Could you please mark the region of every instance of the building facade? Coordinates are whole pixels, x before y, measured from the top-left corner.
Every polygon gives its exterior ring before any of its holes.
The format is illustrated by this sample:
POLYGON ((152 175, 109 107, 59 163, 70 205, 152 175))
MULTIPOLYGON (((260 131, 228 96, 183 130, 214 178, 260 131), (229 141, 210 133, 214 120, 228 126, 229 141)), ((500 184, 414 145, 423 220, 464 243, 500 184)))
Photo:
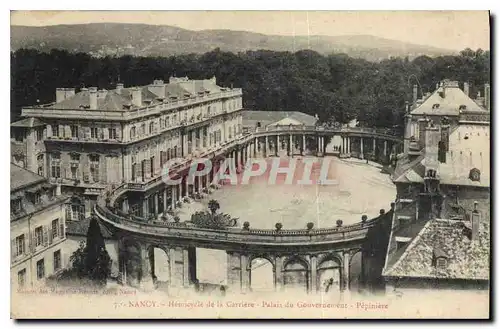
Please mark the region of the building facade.
POLYGON ((67 263, 67 257, 63 247, 66 240, 66 231, 65 226, 66 214, 65 203, 67 198, 61 195, 59 187, 49 183, 46 178, 11 163, 11 218, 10 222, 11 238, 11 286, 14 290, 33 288, 43 284, 47 277, 63 268, 67 263))
POLYGON ((489 284, 490 236, 490 122, 489 99, 474 99, 469 98, 467 82, 461 90, 457 81, 444 81, 436 86, 436 91, 416 101, 417 90, 413 90, 415 101, 407 115, 404 152, 397 157, 397 165, 392 177, 397 189, 397 199, 384 271, 388 292, 431 288, 450 289, 486 289, 489 284))
MULTIPOLYGON (((161 176, 163 165, 172 158, 188 158, 237 138, 242 132, 242 90, 218 87, 215 78, 204 80, 193 80, 171 77, 167 84, 162 80, 155 80, 151 85, 125 88, 120 82, 114 90, 99 90, 95 87, 81 88, 78 92, 73 88, 57 88, 54 103, 23 108, 22 113, 23 119, 11 125, 12 161, 47 178, 50 182, 60 184, 62 193, 71 196, 67 220, 81 220, 89 216, 98 195, 108 187, 112 189, 124 183, 146 183, 161 176)), ((133 208, 139 215, 143 208, 133 208)))

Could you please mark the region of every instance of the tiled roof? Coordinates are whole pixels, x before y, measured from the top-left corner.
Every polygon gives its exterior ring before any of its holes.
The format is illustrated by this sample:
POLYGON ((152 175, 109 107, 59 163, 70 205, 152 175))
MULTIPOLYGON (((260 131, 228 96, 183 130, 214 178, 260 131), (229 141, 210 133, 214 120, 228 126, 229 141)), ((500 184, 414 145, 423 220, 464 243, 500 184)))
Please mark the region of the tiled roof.
MULTIPOLYGON (((421 115, 425 114, 432 115, 442 115, 457 116, 460 114, 459 107, 465 105, 467 110, 474 111, 485 112, 486 110, 482 108, 459 88, 457 83, 445 87, 441 86, 432 93, 429 97, 425 99, 421 105, 414 109, 411 113, 421 115), (439 104, 439 108, 435 108, 434 104, 439 104), (444 97, 441 97, 441 94, 444 90, 444 97)), ((450 83, 445 81, 445 85, 450 83)))
MULTIPOLYGON (((66 223, 66 227, 67 227, 66 231, 68 235, 81 236, 86 236, 90 223, 91 217, 85 219, 77 221, 67 221, 66 223)), ((107 239, 112 238, 112 232, 105 226, 99 221, 98 221, 101 231, 103 238, 107 239)))
POLYGON ((261 127, 264 127, 282 120, 286 118, 290 118, 308 126, 314 126, 318 120, 315 117, 301 112, 285 111, 242 111, 243 123, 244 127, 249 127, 256 128, 257 122, 261 122, 261 127))
POLYGON ((42 121, 37 118, 29 117, 31 118, 25 118, 12 123, 11 122, 11 127, 23 127, 30 128, 39 126, 43 126, 45 125, 42 121))
POLYGON ((479 236, 476 241, 471 241, 464 231, 464 225, 463 221, 442 220, 438 219, 429 221, 415 238, 411 242, 404 252, 392 266, 384 271, 383 276, 400 277, 455 279, 489 280, 490 244, 490 233, 489 216, 481 216, 479 236), (433 257, 436 249, 448 257, 448 265, 442 269, 437 268, 433 263, 433 257))
POLYGON ((425 156, 421 155, 414 159, 415 160, 410 161, 408 157, 404 157, 400 159, 397 163, 396 168, 392 176, 393 181, 398 182, 420 182, 419 176, 423 180, 425 172, 425 168, 423 163, 425 156))
POLYGON ((11 192, 17 190, 21 188, 45 181, 45 177, 43 177, 35 173, 11 163, 10 165, 11 179, 10 185, 11 187, 11 192))
MULTIPOLYGON (((176 97, 177 99, 181 99, 185 98, 185 94, 189 92, 183 88, 178 84, 168 84, 166 85, 165 86, 165 96, 168 98, 172 97, 176 97)), ((192 94, 190 93, 189 93, 190 95, 192 94)))

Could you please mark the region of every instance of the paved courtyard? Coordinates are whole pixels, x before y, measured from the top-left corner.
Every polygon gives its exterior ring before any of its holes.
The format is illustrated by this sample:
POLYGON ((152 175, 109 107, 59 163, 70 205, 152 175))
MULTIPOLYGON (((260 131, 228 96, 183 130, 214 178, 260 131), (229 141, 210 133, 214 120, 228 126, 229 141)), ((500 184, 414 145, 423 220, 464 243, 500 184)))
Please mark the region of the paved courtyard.
MULTIPOLYGON (((274 229, 275 223, 281 222, 284 229, 294 229, 305 228, 308 222, 313 222, 316 228, 333 227, 338 219, 342 219, 345 225, 357 223, 361 220, 361 216, 365 214, 370 218, 376 217, 381 209, 388 210, 396 195, 396 190, 388 175, 381 173, 381 167, 376 164, 354 159, 344 160, 331 156, 328 179, 335 178, 339 183, 335 185, 300 185, 296 184, 288 185, 281 184, 269 185, 265 175, 259 178, 250 180, 250 184, 244 185, 226 185, 221 189, 216 191, 206 199, 183 207, 181 216, 181 220, 188 220, 193 211, 205 209, 209 199, 217 199, 221 206, 220 211, 239 218, 238 225, 242 226, 244 221, 249 221, 252 228, 261 228, 274 229)), ((197 249, 198 264, 197 275, 200 282, 226 283, 226 256, 224 251, 204 249, 197 249)), ((272 289, 272 268, 268 262, 256 260, 252 265, 255 269, 252 274, 252 283, 263 290, 272 289)))

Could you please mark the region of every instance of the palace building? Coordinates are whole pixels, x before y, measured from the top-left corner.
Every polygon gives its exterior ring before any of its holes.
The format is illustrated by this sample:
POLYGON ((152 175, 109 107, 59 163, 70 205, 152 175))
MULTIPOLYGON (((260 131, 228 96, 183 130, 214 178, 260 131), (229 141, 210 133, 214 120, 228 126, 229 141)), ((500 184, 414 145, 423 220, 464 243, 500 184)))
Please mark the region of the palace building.
POLYGON ((44 283, 44 279, 63 268, 68 261, 63 246, 66 239, 65 224, 66 211, 65 204, 67 197, 61 195, 59 187, 49 183, 46 178, 11 163, 10 167, 11 173, 11 186, 10 190, 11 200, 10 222, 11 236, 11 286, 14 290, 34 288, 44 283))
POLYGON ((407 111, 404 153, 399 155, 392 178, 397 188, 397 197, 385 267, 383 272, 389 292, 436 287, 443 289, 470 289, 487 288, 489 283, 490 237, 490 112, 489 85, 485 86, 486 98, 471 99, 468 94, 469 86, 465 82, 463 90, 459 88, 459 82, 446 80, 437 85, 434 93, 424 95, 423 99, 417 99, 417 87, 414 88, 414 103, 407 111))
MULTIPOLYGON (((71 196, 67 220, 81 220, 89 216, 98 196, 106 189, 112 190, 123 184, 147 184, 161 177, 163 164, 174 158, 190 158, 238 138, 242 132, 242 89, 219 87, 215 78, 204 80, 171 77, 168 82, 157 80, 146 86, 126 87, 119 82, 114 90, 106 90, 90 87, 77 90, 73 88, 58 88, 55 92, 55 103, 27 107, 22 109, 23 119, 11 124, 11 162, 47 178, 52 183, 60 185, 62 194, 71 196)), ((169 205, 174 203, 172 191, 166 189, 159 195, 149 198, 150 202, 132 203, 129 209, 140 216, 150 209, 165 208, 169 197, 169 205)))

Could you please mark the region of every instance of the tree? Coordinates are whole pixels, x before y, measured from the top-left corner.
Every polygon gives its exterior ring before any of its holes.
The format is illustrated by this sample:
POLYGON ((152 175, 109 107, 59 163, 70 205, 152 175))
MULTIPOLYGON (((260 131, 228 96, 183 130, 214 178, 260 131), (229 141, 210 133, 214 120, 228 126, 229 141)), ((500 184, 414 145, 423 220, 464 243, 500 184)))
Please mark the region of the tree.
POLYGON ((105 244, 98 221, 97 221, 96 217, 92 217, 90 221, 89 228, 87 234, 87 238, 85 251, 84 270, 84 275, 98 285, 105 285, 110 274, 111 270, 111 260, 109 255, 105 248, 105 244))
POLYGON ((213 199, 209 201, 208 206, 209 210, 211 211, 212 215, 215 215, 216 211, 220 209, 220 205, 218 201, 214 199, 213 199))
POLYGON ((280 224, 279 222, 275 224, 276 231, 280 231, 281 230, 283 226, 281 222, 280 224))

